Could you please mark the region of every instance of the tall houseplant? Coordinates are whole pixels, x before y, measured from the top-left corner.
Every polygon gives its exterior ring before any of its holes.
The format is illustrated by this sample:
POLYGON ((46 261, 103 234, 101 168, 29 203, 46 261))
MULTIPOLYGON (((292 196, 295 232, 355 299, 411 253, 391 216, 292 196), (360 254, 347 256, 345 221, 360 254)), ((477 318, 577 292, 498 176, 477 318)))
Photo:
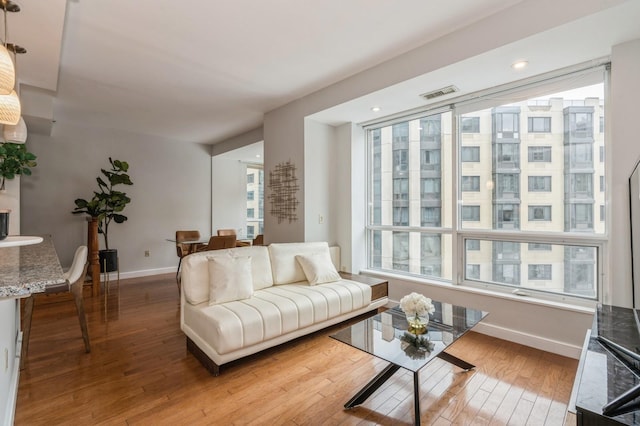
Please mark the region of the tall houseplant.
POLYGON ((94 192, 93 197, 89 200, 79 198, 75 200, 76 207, 72 213, 77 214, 86 214, 98 220, 98 233, 103 234, 105 245, 105 250, 100 251, 101 260, 100 263, 102 269, 104 264, 104 259, 107 259, 107 266, 106 273, 117 269, 117 250, 110 249, 108 235, 109 231, 109 227, 112 222, 121 223, 129 219, 121 213, 132 200, 123 192, 113 188, 119 185, 133 185, 128 173, 129 166, 127 162, 113 159, 109 156, 109 161, 111 165, 111 170, 101 169, 102 175, 96 178, 99 190, 94 192))

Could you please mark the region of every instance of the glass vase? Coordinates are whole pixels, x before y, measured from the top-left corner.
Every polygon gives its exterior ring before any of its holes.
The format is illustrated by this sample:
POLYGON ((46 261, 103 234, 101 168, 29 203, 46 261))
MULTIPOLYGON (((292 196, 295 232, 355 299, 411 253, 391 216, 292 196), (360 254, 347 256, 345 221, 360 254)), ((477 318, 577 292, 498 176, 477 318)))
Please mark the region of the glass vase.
POLYGON ((417 314, 405 314, 407 319, 408 327, 408 331, 413 334, 417 335, 421 334, 425 334, 427 331, 427 327, 429 320, 428 315, 424 316, 421 316, 417 314))

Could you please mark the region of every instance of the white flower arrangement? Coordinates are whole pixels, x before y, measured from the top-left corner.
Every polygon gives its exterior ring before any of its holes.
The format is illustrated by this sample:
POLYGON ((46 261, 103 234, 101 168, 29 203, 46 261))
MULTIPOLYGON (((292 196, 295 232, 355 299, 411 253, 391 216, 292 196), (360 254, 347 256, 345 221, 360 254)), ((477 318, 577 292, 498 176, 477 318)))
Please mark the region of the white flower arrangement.
POLYGON ((405 314, 409 316, 426 316, 427 314, 431 314, 435 312, 435 307, 432 302, 432 299, 417 293, 413 292, 409 294, 404 296, 400 301, 400 307, 405 314))

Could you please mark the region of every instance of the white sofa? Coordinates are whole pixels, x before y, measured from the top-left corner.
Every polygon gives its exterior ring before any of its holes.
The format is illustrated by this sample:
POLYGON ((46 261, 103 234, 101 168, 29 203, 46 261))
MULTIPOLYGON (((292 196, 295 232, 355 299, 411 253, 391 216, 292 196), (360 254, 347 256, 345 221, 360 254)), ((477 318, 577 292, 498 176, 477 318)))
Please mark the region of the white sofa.
POLYGON ((187 348, 215 375, 219 374, 221 365, 283 343, 362 314, 375 310, 389 302, 386 294, 372 301, 372 289, 370 285, 344 279, 338 275, 335 265, 340 249, 328 247, 327 243, 287 243, 245 247, 196 253, 183 258, 180 319, 181 328, 187 337, 187 348))

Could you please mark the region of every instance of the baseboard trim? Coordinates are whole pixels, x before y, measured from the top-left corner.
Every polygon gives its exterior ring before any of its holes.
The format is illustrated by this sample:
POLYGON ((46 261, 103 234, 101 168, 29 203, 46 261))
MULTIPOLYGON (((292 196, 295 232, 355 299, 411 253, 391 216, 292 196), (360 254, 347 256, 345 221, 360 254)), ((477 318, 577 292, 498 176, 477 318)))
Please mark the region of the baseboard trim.
MULTIPOLYGON (((124 272, 120 272, 120 279, 136 278, 171 273, 175 274, 176 270, 176 267, 167 267, 163 268, 151 269, 134 271, 124 272)), ((110 272, 109 275, 109 279, 112 281, 117 279, 117 272, 110 272)))
POLYGON ((582 348, 568 343, 542 337, 502 327, 487 323, 481 322, 474 327, 473 331, 483 334, 498 338, 545 351, 572 358, 579 360, 582 348))

